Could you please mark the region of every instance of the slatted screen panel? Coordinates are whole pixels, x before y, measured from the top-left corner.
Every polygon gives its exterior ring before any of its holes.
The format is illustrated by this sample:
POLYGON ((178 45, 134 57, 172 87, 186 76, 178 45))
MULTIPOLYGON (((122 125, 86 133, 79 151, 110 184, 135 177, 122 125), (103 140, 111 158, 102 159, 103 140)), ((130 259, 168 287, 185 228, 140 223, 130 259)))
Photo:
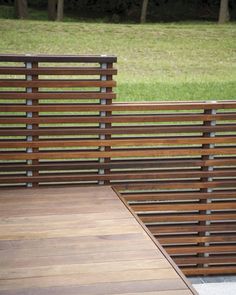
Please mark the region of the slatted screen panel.
POLYGON ((124 106, 116 119, 114 115, 112 120, 122 122, 115 125, 112 138, 116 146, 111 149, 118 156, 123 158, 119 160, 114 158, 112 163, 117 163, 117 169, 112 169, 110 176, 111 181, 143 222, 163 246, 186 275, 214 275, 236 273, 236 111, 236 102, 217 103, 206 103, 136 104, 124 106), (127 158, 129 154, 132 159, 127 158))
POLYGON ((81 172, 87 184, 97 184, 97 174, 103 174, 104 170, 97 164, 104 160, 96 156, 85 160, 81 152, 86 150, 97 151, 102 148, 98 145, 86 146, 86 141, 92 140, 105 139, 103 118, 108 113, 95 109, 99 105, 110 104, 111 100, 116 98, 112 88, 117 84, 112 80, 117 71, 112 67, 117 58, 110 56, 11 56, 5 55, 0 57, 0 139, 1 156, 0 165, 1 175, 0 182, 6 185, 35 186, 39 184, 44 185, 48 183, 64 183, 81 180, 81 172), (70 158, 72 153, 77 155, 70 158), (66 158, 63 153, 67 154, 66 158))
POLYGON ((111 185, 117 189, 150 230, 187 275, 216 274, 236 274, 236 105, 236 101, 212 102, 124 103, 116 103, 112 101, 115 97, 112 88, 116 85, 111 77, 117 73, 112 64, 117 61, 115 57, 88 56, 51 57, 47 56, 0 56, 0 89, 0 186, 5 187, 24 187, 58 185, 111 185))

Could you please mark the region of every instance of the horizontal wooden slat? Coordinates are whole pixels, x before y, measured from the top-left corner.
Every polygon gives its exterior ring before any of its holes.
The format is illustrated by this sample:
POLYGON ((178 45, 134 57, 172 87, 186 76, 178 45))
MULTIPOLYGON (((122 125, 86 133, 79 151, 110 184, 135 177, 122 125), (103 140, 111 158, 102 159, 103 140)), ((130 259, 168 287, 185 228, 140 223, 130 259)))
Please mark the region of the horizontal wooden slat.
MULTIPOLYGON (((174 181, 168 182, 160 182, 156 183, 152 182, 134 182, 136 183, 122 181, 122 182, 117 181, 113 183, 112 181, 111 183, 113 187, 116 191, 124 191, 132 189, 132 190, 149 189, 147 190, 158 189, 168 189, 173 190, 184 189, 188 189, 213 188, 235 188, 235 181, 230 181, 226 180, 228 181, 224 181, 202 182, 190 182, 192 181, 187 182, 177 181, 179 182, 174 181)), ((68 184, 74 185, 73 184, 73 183, 68 182, 68 184)), ((27 170, 31 171, 30 169, 27 170)))
POLYGON ((176 254, 174 253, 178 252, 178 254, 203 253, 212 253, 225 252, 223 253, 230 252, 236 252, 235 245, 236 244, 231 244, 233 245, 221 246, 223 245, 217 246, 210 246, 206 247, 202 246, 196 247, 198 246, 190 246, 180 247, 178 248, 177 246, 171 247, 165 247, 166 251, 170 254, 176 254))
POLYGON ((150 138, 147 142, 147 138, 135 139, 123 139, 101 140, 53 140, 55 141, 49 140, 43 140, 30 142, 16 141, 10 140, 12 141, 6 141, 0 142, 0 148, 15 148, 38 147, 70 147, 93 146, 146 146, 165 145, 202 144, 219 143, 223 144, 232 143, 236 143, 236 137, 232 136, 233 137, 219 137, 209 138, 197 137, 193 138, 191 137, 177 138, 179 137, 171 138, 150 138))
MULTIPOLYGON (((165 222, 185 222, 190 221, 188 222, 199 221, 212 221, 235 220, 236 218, 236 212, 235 214, 231 213, 227 213, 223 214, 224 213, 219 214, 213 213, 215 214, 179 214, 179 215, 164 213, 166 214, 160 215, 161 214, 156 215, 152 214, 148 214, 145 216, 141 215, 141 217, 139 214, 140 221, 141 219, 144 223, 165 222)), ((179 239, 174 238, 172 242, 174 242, 174 239, 176 239, 176 243, 179 239)))
MULTIPOLYGON (((57 128, 40 128, 36 130, 26 130, 23 128, 0 128, 0 135, 4 136, 4 135, 8 136, 33 135, 74 135, 78 134, 82 135, 95 134, 148 134, 177 133, 190 133, 197 132, 195 133, 204 132, 231 132, 236 131, 236 125, 223 125, 221 126, 210 127, 206 126, 183 126, 179 127, 175 126, 168 126, 170 127, 164 126, 146 127, 140 128, 142 127, 118 127, 106 128, 80 127, 74 128, 76 127, 67 128, 63 127, 57 128)), ((56 112, 56 110, 53 111, 56 112)))
MULTIPOLYGON (((177 236, 169 237, 159 237, 158 239, 160 243, 165 244, 178 244, 183 243, 181 244, 192 243, 208 243, 219 242, 223 243, 227 240, 229 242, 235 242, 236 244, 236 235, 225 235, 221 234, 223 235, 205 236, 197 236, 187 237, 189 236, 181 237, 177 236)), ((232 216, 232 219, 235 219, 235 215, 229 214, 228 215, 229 220, 232 216)))
MULTIPOLYGON (((138 173, 134 174, 130 173, 126 173, 116 173, 105 175, 107 174, 100 175, 94 174, 96 175, 79 175, 78 173, 74 174, 50 175, 31 177, 26 178, 21 175, 19 177, 7 176, 2 175, 2 181, 0 178, 0 182, 6 183, 27 182, 27 181, 34 182, 40 181, 41 182, 60 181, 64 181, 68 180, 75 181, 81 181, 86 180, 84 181, 95 180, 119 180, 128 179, 132 180, 139 179, 161 179, 172 178, 176 179, 184 177, 189 178, 197 177, 194 173, 189 174, 189 172, 185 173, 183 177, 180 171, 176 176, 176 172, 172 174, 170 173, 149 173, 151 174, 145 173, 138 173)), ((229 176, 236 176, 236 171, 227 173, 225 172, 221 174, 216 172, 198 172, 198 177, 206 177, 220 176, 224 177, 229 176)), ((149 210, 150 207, 144 205, 142 208, 142 205, 132 205, 133 209, 144 208, 144 211, 149 210)), ((163 205, 160 205, 160 207, 161 209, 163 205)))
POLYGON ((173 258, 176 263, 180 265, 185 264, 218 264, 236 264, 236 255, 231 255, 219 256, 213 255, 215 256, 205 257, 189 257, 185 256, 184 258, 173 258))
MULTIPOLYGON (((65 170, 82 169, 96 169, 100 168, 115 169, 123 169, 154 168, 184 167, 207 166, 213 165, 222 166, 236 166, 236 159, 230 157, 229 159, 225 158, 212 160, 202 160, 180 159, 172 160, 168 159, 138 160, 115 160, 105 163, 99 163, 94 161, 86 162, 85 161, 79 162, 74 161, 52 162, 47 162, 38 164, 34 164, 28 165, 16 163, 10 163, 0 164, 0 170, 9 171, 20 171, 28 169, 33 170, 56 170, 61 169, 65 170)), ((129 193, 124 196, 128 200, 134 200, 137 196, 137 200, 148 199, 162 199, 162 194, 155 195, 149 194, 141 194, 137 195, 129 193)), ((196 196, 192 193, 188 195, 176 193, 176 198, 202 198, 206 198, 205 194, 202 193, 196 196)), ((163 194, 163 198, 167 198, 174 199, 173 195, 167 195, 163 194)))
MULTIPOLYGON (((0 123, 7 124, 28 124, 32 123, 36 124, 63 123, 113 123, 148 122, 168 122, 181 121, 179 122, 188 121, 201 121, 210 120, 209 116, 192 115, 186 116, 172 115, 134 116, 114 116, 116 115, 103 117, 97 116, 83 116, 43 116, 36 118, 14 117, 8 118, 0 117, 0 123)), ((234 114, 230 114, 218 115, 212 116, 211 120, 236 120, 236 113, 234 114)), ((105 97, 102 98, 105 99, 105 97)))
MULTIPOLYGON (((174 173, 169 172, 151 173, 129 173, 125 172, 121 173, 113 173, 100 175, 94 174, 96 175, 79 175, 77 172, 76 175, 72 174, 52 175, 47 175, 39 177, 31 178, 33 177, 25 178, 21 176, 19 177, 3 176, 2 181, 9 183, 13 183, 21 181, 23 182, 32 181, 32 182, 39 181, 55 181, 60 181, 67 179, 73 181, 78 180, 82 181, 83 180, 126 180, 131 179, 129 180, 142 179, 165 179, 170 178, 176 179, 180 178, 213 177, 236 177, 236 170, 231 171, 209 171, 189 172, 191 171, 183 172, 172 172, 174 173)), ((137 206, 133 205, 134 210, 135 209, 143 206, 138 204, 137 206)), ((144 205, 143 208, 147 208, 144 210, 149 210, 148 206, 144 205)), ((162 207, 162 205, 159 206, 162 207)), ((1 179, 0 182, 1 184, 1 179)))
MULTIPOLYGON (((66 110, 69 111, 120 111, 151 111, 158 110, 156 111, 165 110, 169 110, 188 109, 192 107, 200 108, 199 104, 193 105, 195 104, 177 105, 179 104, 171 105, 165 105, 152 103, 146 104, 142 103, 136 104, 138 103, 131 103, 127 104, 123 103, 114 103, 110 105, 95 105, 91 106, 87 105, 81 105, 77 106, 69 105, 59 105, 29 106, 20 106, 14 105, 14 106, 2 104, 2 111, 36 111, 53 111, 54 107, 58 111, 66 110)), ((80 87, 92 86, 88 84, 90 84, 93 82, 93 87, 97 86, 98 87, 114 87, 115 85, 114 81, 87 81, 83 82, 80 81, 80 87)), ((50 87, 48 86, 36 86, 39 81, 21 81, 25 85, 21 87, 50 87), (34 82, 37 84, 32 84, 34 82), (30 82, 31 84, 26 84, 30 82)), ((233 101, 231 105, 226 103, 225 107, 231 108, 236 107, 236 102, 234 105, 233 101)), ((208 107, 212 107, 211 103, 209 106, 206 105, 206 109, 208 107)), ((67 83, 71 83, 71 80, 63 85, 68 85, 67 83)), ((77 80, 74 84, 78 87, 77 80)), ((202 108, 204 107, 204 104, 201 104, 202 108)), ((218 108, 222 107, 220 104, 218 108)), ((9 87, 8 85, 4 87, 9 87)), ((72 87, 71 85, 67 87, 72 87)))
POLYGON ((0 74, 2 75, 6 74, 7 75, 115 75, 117 74, 117 70, 112 68, 110 69, 105 69, 97 67, 46 67, 34 68, 14 67, 0 67, 0 74))
POLYGON ((18 92, 0 92, 0 99, 12 100, 17 99, 28 99, 36 101, 42 99, 55 99, 60 100, 60 99, 64 100, 71 99, 115 99, 116 97, 115 93, 111 92, 108 93, 104 92, 104 93, 92 91, 80 92, 75 91, 71 92, 67 92, 65 91, 61 92, 57 91, 59 92, 38 92, 34 93, 18 92))
POLYGON ((122 197, 124 197, 126 201, 152 201, 157 200, 161 201, 166 200, 187 200, 202 199, 206 199, 210 198, 214 199, 235 198, 236 196, 236 191, 230 192, 232 191, 225 191, 223 192, 211 192, 207 193, 203 192, 192 192, 188 193, 184 192, 164 193, 139 193, 141 194, 136 193, 122 194, 122 197))
MULTIPOLYGON (((182 224, 181 226, 177 225, 167 226, 148 226, 149 229, 153 235, 158 235, 161 233, 182 233, 203 232, 232 232, 236 232, 236 224, 231 224, 223 223, 225 224, 209 225, 198 225, 194 224, 188 225, 184 225, 182 224)), ((185 253, 186 250, 181 247, 178 248, 174 247, 176 248, 172 250, 179 254, 181 253, 185 253)), ((201 248, 199 249, 195 249, 194 251, 198 253, 199 252, 201 248)), ((190 253, 194 252, 192 250, 188 250, 191 251, 188 253, 190 253)), ((235 246, 233 246, 234 252, 235 250, 235 246)), ((205 251, 203 246, 202 248, 204 252, 205 251)))
POLYGON ((137 150, 133 149, 133 150, 106 151, 90 152, 91 151, 85 152, 82 151, 78 152, 69 151, 71 152, 48 152, 24 153, 21 152, 17 153, 9 153, 3 152, 0 156, 0 160, 6 160, 10 159, 14 160, 35 159, 57 159, 88 158, 94 158, 99 157, 108 158, 113 157, 111 158, 128 157, 145 157, 166 156, 170 155, 170 152, 172 156, 201 155, 215 155, 219 154, 223 155, 228 154, 228 155, 232 154, 236 154, 236 148, 220 148, 209 150, 211 149, 205 149, 194 148, 190 149, 159 149, 137 150))
POLYGON ((60 62, 75 63, 79 62, 86 63, 110 63, 117 62, 117 58, 114 56, 89 55, 19 55, 5 54, 1 54, 0 57, 0 62, 60 62))
POLYGON ((92 80, 31 80, 9 80, 5 79, 7 80, 0 80, 0 87, 22 87, 41 88, 46 87, 44 88, 65 87, 115 87, 117 82, 113 81, 92 80))
POLYGON ((135 182, 137 183, 126 182, 114 184, 114 186, 118 191, 135 190, 144 190, 165 189, 185 189, 216 188, 227 188, 236 187, 235 181, 234 180, 228 181, 229 180, 221 181, 213 181, 209 182, 199 181, 192 182, 194 181, 182 181, 178 180, 180 181, 158 182, 135 182))
POLYGON ((176 203, 170 204, 163 204, 157 203, 159 204, 154 204, 130 205, 133 210, 138 211, 185 211, 206 210, 219 210, 232 209, 230 210, 236 209, 236 202, 220 202, 218 203, 197 204, 196 203, 182 204, 174 204, 176 203))
POLYGON ((231 274, 235 274, 236 272, 236 266, 222 266, 218 267, 211 267, 205 268, 207 267, 197 268, 185 268, 181 270, 187 275, 202 275, 200 274, 207 275, 214 275, 231 274))

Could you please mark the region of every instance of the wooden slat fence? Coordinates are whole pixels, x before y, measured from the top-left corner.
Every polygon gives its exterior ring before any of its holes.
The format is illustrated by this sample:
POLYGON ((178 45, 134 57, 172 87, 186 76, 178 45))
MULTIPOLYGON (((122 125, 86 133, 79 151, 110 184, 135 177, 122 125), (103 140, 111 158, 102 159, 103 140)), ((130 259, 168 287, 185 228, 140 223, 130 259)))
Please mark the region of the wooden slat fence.
POLYGON ((61 185, 112 185, 121 195, 181 268, 186 275, 236 274, 236 101, 184 102, 117 103, 112 101, 115 97, 113 90, 115 83, 112 77, 117 73, 112 64, 116 62, 116 57, 102 56, 0 56, 0 109, 0 182, 2 187, 23 187, 61 185))
MULTIPOLYGON (((117 97, 112 88, 116 86, 113 77, 117 72, 113 65, 117 57, 109 56, 23 56, 2 55, 0 59, 0 85, 1 89, 0 96, 1 106, 0 121, 1 127, 0 131, 1 141, 0 146, 2 153, 0 170, 3 171, 0 182, 2 183, 32 186, 56 182, 65 183, 72 180, 78 181, 83 174, 90 176, 104 173, 103 169, 98 164, 104 160, 98 155, 85 161, 81 153, 85 151, 96 152, 101 149, 99 141, 104 139, 104 127, 110 126, 104 120, 108 113, 102 109, 117 97), (82 143, 92 140, 98 143, 90 147, 82 143), (63 157, 62 152, 68 155, 63 157), (89 169, 85 165, 90 165, 89 169)), ((86 182, 94 184, 98 181, 92 176, 92 181, 86 182)))

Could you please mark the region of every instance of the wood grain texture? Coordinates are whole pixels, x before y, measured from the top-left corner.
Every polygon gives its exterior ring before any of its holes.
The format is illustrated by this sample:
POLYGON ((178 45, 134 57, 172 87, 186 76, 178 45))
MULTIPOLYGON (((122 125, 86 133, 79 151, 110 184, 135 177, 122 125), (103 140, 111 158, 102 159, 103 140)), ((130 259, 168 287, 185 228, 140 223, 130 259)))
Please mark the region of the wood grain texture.
POLYGON ((10 66, 12 67, 0 67, 0 74, 3 75, 48 75, 100 75, 116 75, 118 70, 114 69, 102 69, 98 67, 86 67, 88 68, 80 67, 41 67, 37 69, 29 69, 21 67, 16 67, 10 66))
POLYGON ((21 91, 16 92, 10 91, 12 92, 5 92, 1 91, 0 94, 0 99, 8 100, 21 99, 29 99, 33 100, 50 99, 64 100, 75 99, 84 99, 89 100, 100 99, 104 98, 105 99, 115 99, 117 94, 113 93, 101 93, 97 91, 89 91, 85 92, 81 91, 82 92, 76 91, 70 91, 72 92, 66 91, 60 92, 58 91, 54 92, 52 91, 48 92, 44 91, 36 93, 32 93, 20 92, 21 91))
POLYGON ((19 190, 0 190, 0 294, 12 295, 27 294, 109 294, 145 294, 151 292, 162 295, 183 294, 187 295, 194 294, 139 224, 110 187, 105 186, 94 188, 38 188, 19 190))
POLYGON ((27 55, 15 54, 16 55, 10 54, 1 54, 0 57, 0 62, 54 62, 59 63, 63 62, 72 63, 82 62, 91 63, 108 62, 112 63, 117 61, 117 58, 114 56, 89 55, 42 55, 44 54, 33 55, 25 54, 27 55))

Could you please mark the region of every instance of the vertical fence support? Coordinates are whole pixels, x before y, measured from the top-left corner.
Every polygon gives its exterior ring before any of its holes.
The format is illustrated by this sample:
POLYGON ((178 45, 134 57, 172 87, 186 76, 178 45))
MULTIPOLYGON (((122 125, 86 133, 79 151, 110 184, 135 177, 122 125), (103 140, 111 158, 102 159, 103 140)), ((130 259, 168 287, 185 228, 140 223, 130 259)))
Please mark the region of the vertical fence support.
MULTIPOLYGON (((113 67, 113 64, 111 63, 101 63, 100 65, 101 69, 108 69, 113 67)), ((99 171, 98 171, 100 175, 108 174, 110 173, 110 169, 108 167, 107 169, 103 168, 99 168, 99 171)), ((111 127, 111 124, 109 123, 105 123, 101 122, 99 126, 101 129, 105 129, 111 127)), ((103 81, 112 80, 112 75, 101 75, 100 78, 103 81)), ((99 90, 103 93, 105 93, 112 92, 112 88, 107 87, 103 87, 99 90)), ((100 139, 102 140, 106 140, 111 138, 111 135, 107 134, 100 134, 100 139)), ((112 103, 110 100, 104 99, 100 99, 100 104, 103 105, 111 104, 112 103)), ((101 118, 102 117, 110 116, 112 112, 102 111, 100 113, 101 118)), ((110 162, 110 158, 99 158, 99 162, 102 163, 106 163, 110 162)), ((110 146, 101 146, 99 147, 100 151, 108 151, 110 150, 110 146)), ((108 180, 100 180, 99 183, 101 185, 108 184, 111 182, 108 180)))
MULTIPOLYGON (((32 64, 31 62, 27 62, 26 61, 25 66, 27 69, 31 69, 32 68, 32 64)), ((26 99, 26 105, 28 106, 32 106, 32 100, 30 99, 26 99)), ((27 170, 27 175, 28 177, 32 177, 33 175, 33 171, 31 170, 27 170)), ((27 135, 26 140, 29 142, 31 142, 33 139, 32 135, 27 135)), ((27 118, 32 118, 33 116, 32 112, 27 112, 26 115, 27 118)), ((26 77, 25 77, 27 81, 31 81, 32 79, 32 75, 26 75, 26 77)), ((32 124, 27 124, 26 126, 27 130, 32 130, 32 124)), ((34 150, 30 147, 28 147, 26 151, 28 153, 32 153, 33 151, 34 150)), ((32 88, 26 88, 26 93, 32 93, 32 88)), ((32 160, 27 160, 27 165, 32 165, 32 160)), ((32 182, 27 182, 27 187, 32 187, 32 182)))
MULTIPOLYGON (((33 176, 37 176, 39 175, 39 171, 38 168, 34 167, 33 176)), ((32 66, 33 69, 38 68, 38 62, 34 62, 33 61, 32 66)), ((32 112, 33 118, 35 118, 39 117, 39 113, 37 112, 32 112)), ((33 165, 37 165, 39 164, 39 160, 38 159, 34 159, 32 162, 33 165)), ((39 125, 34 123, 32 124, 33 130, 38 129, 39 125)), ((32 81, 34 81, 38 80, 38 75, 32 75, 32 81)), ((35 106, 39 104, 38 100, 33 100, 31 104, 35 106)), ((33 89, 32 87, 32 92, 34 93, 38 92, 38 88, 34 87, 33 89)), ((38 135, 34 135, 33 138, 33 140, 39 140, 39 136, 38 135)), ((40 150, 37 148, 33 148, 33 152, 37 153, 40 150)), ((38 182, 34 182, 33 185, 34 186, 38 186, 38 182)))
MULTIPOLYGON (((214 126, 216 125, 216 121, 214 120, 207 120, 203 122, 204 126, 214 126)), ((215 115, 216 113, 216 109, 211 108, 213 109, 206 109, 204 112, 205 115, 215 115)), ((202 137, 209 138, 215 137, 215 132, 204 132, 202 137)), ((206 171, 210 172, 213 171, 214 167, 209 165, 206 165, 202 166, 202 171, 206 171)), ((212 160, 214 159, 214 156, 209 153, 209 155, 205 155, 201 157, 203 161, 212 160)), ((210 144, 203 144, 202 147, 204 149, 213 149, 215 148, 215 144, 214 144, 208 143, 210 144)), ((210 232, 205 230, 199 233, 199 235, 203 237, 205 237, 210 236, 210 232)), ((208 193, 212 193, 214 189, 210 188, 203 188, 202 187, 201 192, 208 193)), ((203 226, 207 226, 211 223, 210 221, 206 219, 205 221, 200 221, 199 224, 203 226)), ((203 204, 207 204, 211 203, 211 198, 207 198, 199 201, 203 204)), ((206 217, 211 214, 211 210, 201 210, 200 213, 206 215, 206 217)), ((202 178, 202 181, 206 182, 210 182, 213 181, 212 177, 205 177, 207 178, 202 178)), ((201 242, 203 243, 199 243, 199 246, 208 247, 210 243, 206 242, 201 242)), ((205 254, 199 254, 200 257, 209 257, 209 253, 205 252, 203 253, 205 254)), ((198 267, 208 267, 208 264, 204 263, 203 264, 199 264, 198 267)), ((212 104, 216 103, 212 100, 212 104)))
MULTIPOLYGON (((25 62, 25 66, 27 69, 31 69, 39 67, 37 62, 25 62)), ((27 170, 27 175, 28 177, 32 177, 38 175, 38 171, 34 169, 34 171, 30 169, 27 170)), ((28 75, 27 73, 26 77, 25 77, 27 81, 34 81, 38 79, 38 75, 28 75)), ((39 103, 38 102, 31 99, 26 99, 26 105, 29 106, 36 105, 39 103)), ((38 113, 36 112, 27 112, 26 114, 27 118, 33 118, 38 117, 38 113)), ((27 88, 26 89, 26 93, 33 93, 38 92, 38 88, 35 88, 29 87, 27 88)), ((26 127, 28 130, 32 130, 36 128, 38 128, 38 124, 32 124, 34 123, 30 124, 27 124, 26 127)), ((34 140, 38 140, 38 136, 36 136, 28 135, 26 139, 26 140, 30 142, 34 140)), ((34 164, 38 164, 38 160, 27 160, 27 164, 32 166, 34 164)), ((38 149, 29 147, 31 148, 27 148, 27 153, 38 152, 38 149)), ((27 182, 27 187, 30 187, 38 185, 37 184, 36 182, 32 183, 33 182, 27 182)))
MULTIPOLYGON (((101 129, 105 129, 106 127, 106 123, 101 122, 100 121, 99 126, 101 129)), ((99 171, 99 175, 104 175, 105 173, 105 169, 100 167, 98 173, 99 171)), ((102 105, 106 105, 106 99, 100 99, 100 104, 102 105)), ((100 117, 106 117, 106 111, 101 111, 100 113, 100 117)), ((107 64, 105 63, 100 64, 100 65, 102 69, 106 69, 107 68, 107 64)), ((99 139, 101 140, 105 140, 105 134, 100 134, 99 139)), ((103 81, 107 80, 105 75, 101 75, 100 79, 103 81)), ((99 163, 103 163, 105 162, 105 158, 101 158, 100 156, 99 161, 99 163)), ((105 93, 107 88, 103 87, 99 90, 103 93, 105 93)), ((105 147, 104 146, 100 146, 99 149, 101 151, 105 151, 105 147)), ((99 180, 99 184, 102 185, 104 185, 105 181, 103 180, 99 180)))

